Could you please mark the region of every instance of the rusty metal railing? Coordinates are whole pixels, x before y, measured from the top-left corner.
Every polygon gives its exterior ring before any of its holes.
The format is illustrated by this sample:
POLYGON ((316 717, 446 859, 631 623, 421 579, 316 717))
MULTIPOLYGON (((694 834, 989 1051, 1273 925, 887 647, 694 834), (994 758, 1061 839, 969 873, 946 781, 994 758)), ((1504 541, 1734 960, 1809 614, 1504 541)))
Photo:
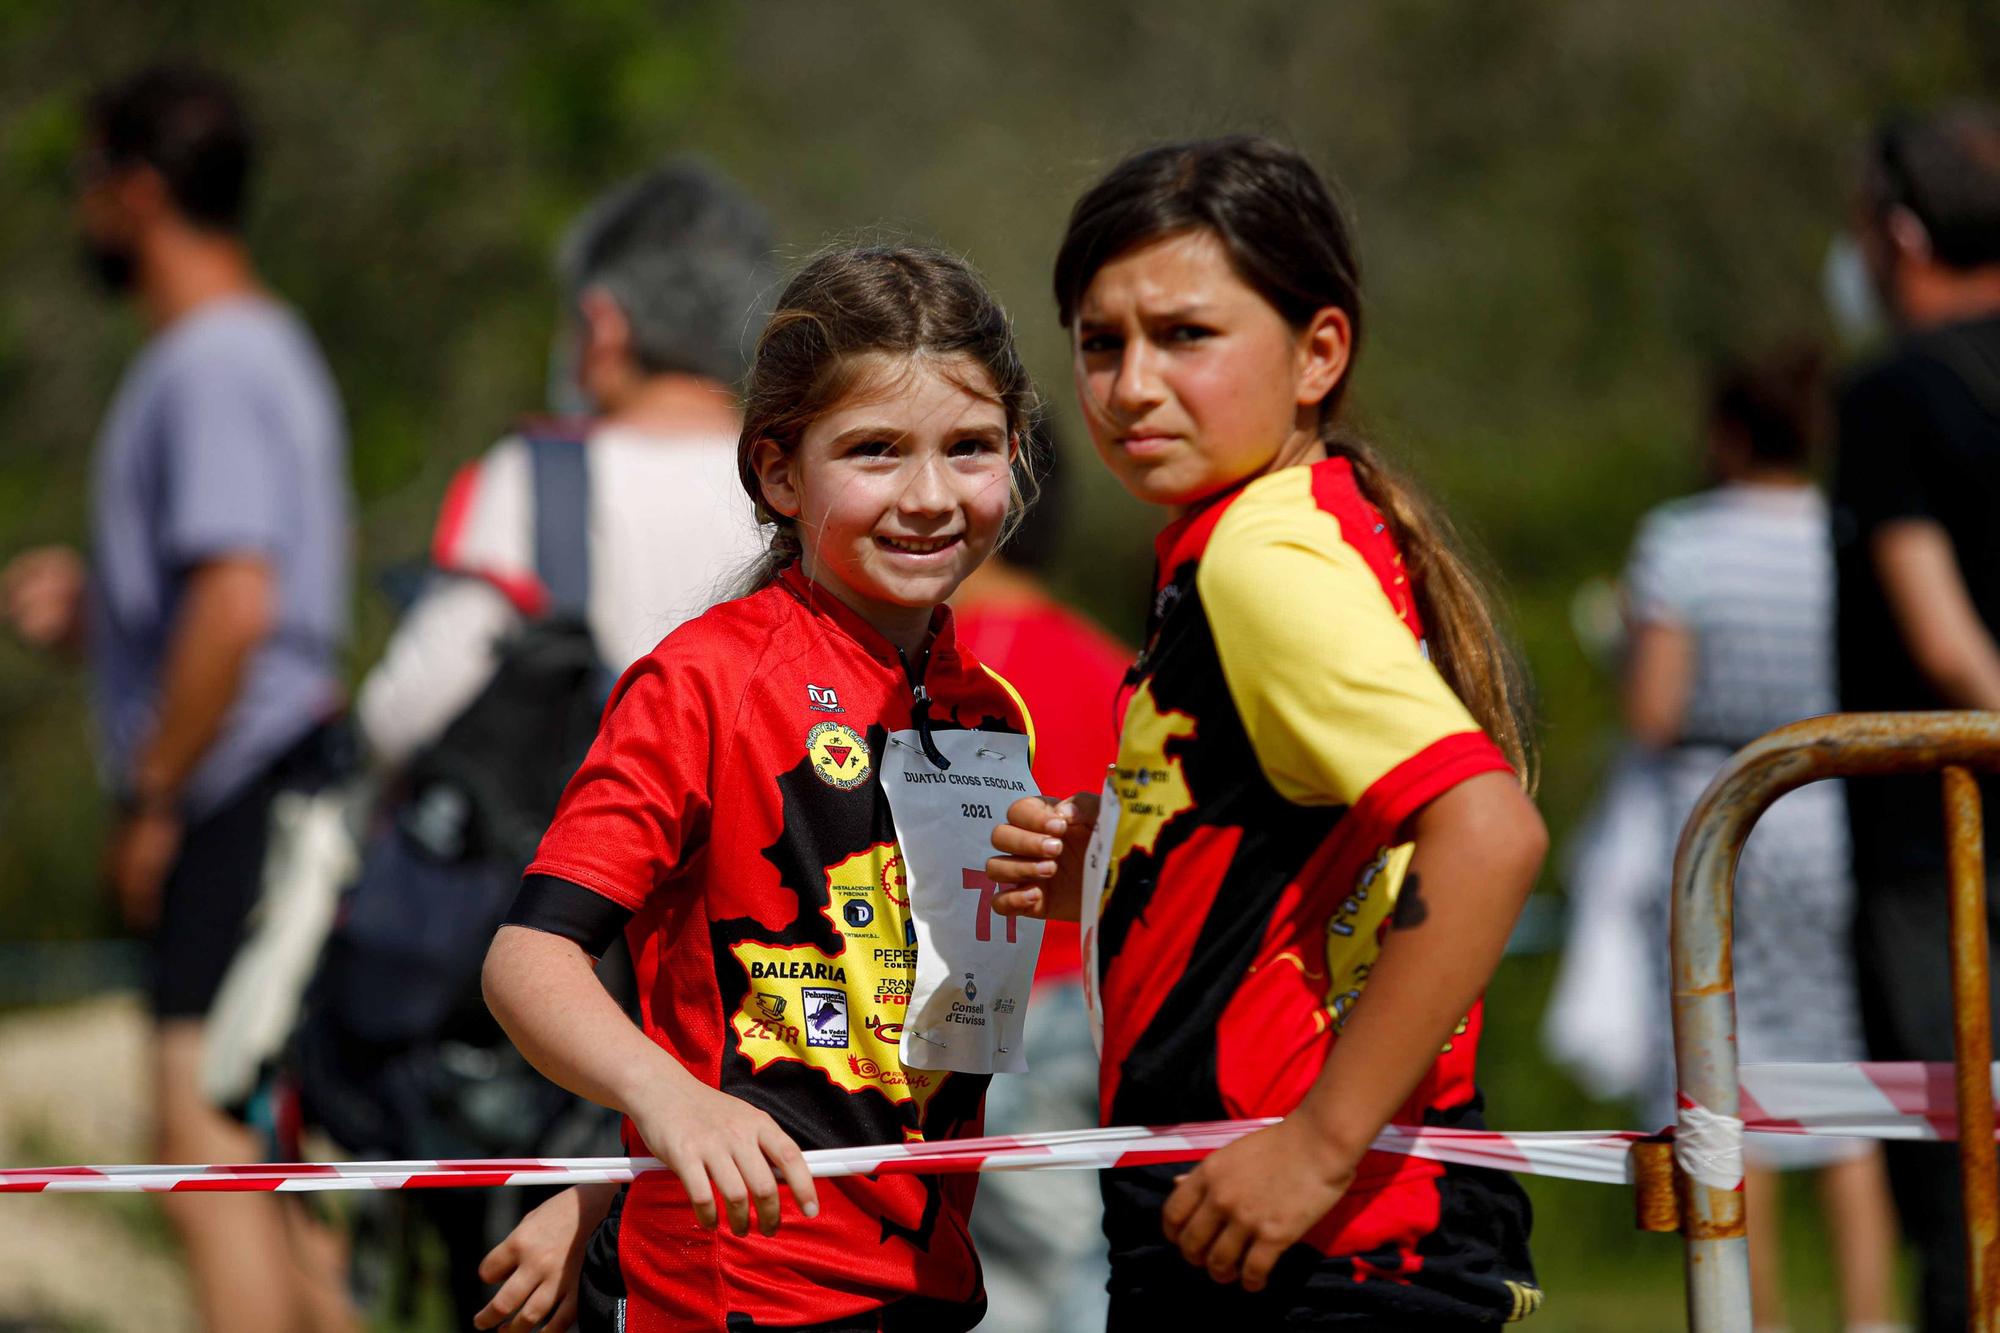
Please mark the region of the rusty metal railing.
MULTIPOLYGON (((1733 884, 1739 854, 1756 820, 1781 796, 1810 782, 1829 778, 1942 772, 1949 883, 1955 1055, 1973 1324, 1978 1333, 2000 1333, 2000 1183, 1996 1182, 1983 840, 1979 790, 1970 771, 2000 771, 2000 712, 1835 714, 1799 722, 1766 735, 1734 755, 1704 792, 1684 828, 1674 863, 1671 900, 1672 1008, 1677 1079, 1682 1098, 1728 1118, 1740 1115, 1732 960, 1733 884)), ((1698 1182, 1675 1169, 1675 1191, 1685 1247, 1689 1324, 1694 1333, 1745 1333, 1752 1325, 1743 1193, 1698 1182)))

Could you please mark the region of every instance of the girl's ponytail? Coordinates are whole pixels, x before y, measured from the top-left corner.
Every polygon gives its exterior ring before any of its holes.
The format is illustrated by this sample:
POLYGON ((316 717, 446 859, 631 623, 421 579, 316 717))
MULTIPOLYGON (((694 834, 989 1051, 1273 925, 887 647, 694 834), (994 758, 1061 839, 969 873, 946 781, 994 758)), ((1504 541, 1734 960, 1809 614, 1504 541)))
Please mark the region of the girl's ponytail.
POLYGON ((1539 780, 1538 759, 1532 739, 1527 675, 1516 650, 1491 614, 1491 593, 1461 553, 1450 520, 1364 442, 1343 435, 1326 441, 1330 454, 1348 459, 1361 492, 1381 513, 1403 557, 1432 663, 1480 726, 1500 748, 1531 793, 1539 780))

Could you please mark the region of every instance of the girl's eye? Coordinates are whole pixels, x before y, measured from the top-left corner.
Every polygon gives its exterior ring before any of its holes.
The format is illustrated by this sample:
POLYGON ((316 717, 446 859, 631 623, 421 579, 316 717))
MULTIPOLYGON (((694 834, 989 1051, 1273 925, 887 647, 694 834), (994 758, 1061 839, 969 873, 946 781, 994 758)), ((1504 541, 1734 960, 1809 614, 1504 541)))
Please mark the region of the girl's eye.
POLYGON ((1113 334, 1099 333, 1085 336, 1079 340, 1079 349, 1086 354, 1099 354, 1117 352, 1123 343, 1113 334))
POLYGON ((998 447, 992 440, 982 436, 962 437, 949 446, 949 455, 956 457, 970 457, 997 451, 998 447))
POLYGON ((849 453, 856 456, 869 457, 881 457, 892 453, 894 447, 888 440, 864 440, 849 447, 849 453))
POLYGON ((1171 327, 1167 332, 1166 342, 1180 344, 1189 344, 1212 336, 1215 331, 1208 327, 1192 324, 1178 324, 1171 327))

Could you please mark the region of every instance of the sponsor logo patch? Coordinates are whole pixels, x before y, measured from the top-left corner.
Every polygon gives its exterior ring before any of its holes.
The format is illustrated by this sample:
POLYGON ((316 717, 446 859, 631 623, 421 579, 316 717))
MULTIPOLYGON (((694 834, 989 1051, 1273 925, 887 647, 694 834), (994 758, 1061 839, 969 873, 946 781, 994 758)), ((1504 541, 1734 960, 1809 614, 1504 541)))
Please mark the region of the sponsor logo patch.
POLYGON ((814 772, 826 784, 840 790, 851 790, 861 785, 868 777, 871 770, 871 759, 865 742, 853 729, 843 724, 829 721, 815 725, 808 733, 806 743, 807 753, 814 772))
POLYGON ((808 1046, 847 1048, 849 1030, 847 996, 844 990, 801 987, 801 999, 808 1046))
POLYGON ((849 1068, 856 1077, 869 1080, 889 1086, 905 1086, 921 1089, 929 1087, 934 1076, 925 1072, 909 1071, 894 1067, 884 1068, 875 1061, 864 1057, 849 1055, 848 1060, 849 1068))
POLYGON ((899 851, 883 861, 880 873, 880 883, 886 897, 897 906, 907 907, 909 902, 907 887, 907 879, 899 851))
POLYGON ((845 711, 838 699, 836 691, 831 687, 808 684, 806 688, 808 696, 809 706, 812 710, 827 713, 839 713, 845 711))

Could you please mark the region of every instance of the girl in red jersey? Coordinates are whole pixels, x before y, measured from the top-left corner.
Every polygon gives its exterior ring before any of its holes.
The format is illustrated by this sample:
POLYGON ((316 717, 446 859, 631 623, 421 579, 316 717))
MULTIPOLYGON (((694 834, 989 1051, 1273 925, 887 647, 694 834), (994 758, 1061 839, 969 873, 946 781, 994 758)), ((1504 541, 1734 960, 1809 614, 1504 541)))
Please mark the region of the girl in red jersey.
MULTIPOLYGON (((1026 785, 1027 716, 1012 690, 956 645, 945 600, 992 549, 1019 494, 1013 478, 1032 398, 1004 313, 964 264, 928 250, 863 248, 816 259, 789 285, 756 349, 738 455, 743 482, 775 536, 754 590, 678 628, 620 681, 594 747, 570 785, 485 965, 487 1001, 523 1053, 555 1082, 625 1113, 630 1150, 660 1156, 678 1177, 559 1196, 488 1264, 492 1277, 594 1225, 574 1297, 562 1272, 521 1266, 481 1323, 579 1319, 584 1329, 961 1330, 978 1322, 985 1305, 967 1227, 971 1181, 898 1176, 813 1183, 799 1150, 976 1135, 986 1077, 911 1046, 943 926, 924 907, 926 832, 891 779, 924 770, 960 781, 1011 754, 1026 785), (623 930, 641 983, 637 1027, 594 979, 593 958, 623 930)), ((989 883, 979 895, 954 894, 983 949, 1011 950, 1017 923, 992 920, 989 883)), ((958 1024, 985 1012, 1000 1033, 999 981, 967 973, 949 1008, 958 1024)), ((1040 931, 1018 931, 1023 989, 1040 931)), ((974 827, 976 868, 991 815, 982 804, 974 827)))
POLYGON ((1118 803, 1103 893, 1081 881, 1098 798, 1018 802, 993 836, 1002 910, 1086 918, 1103 1030, 1101 1111, 1107 1123, 1140 1125, 1279 1115, 1283 1120, 1187 1168, 1142 1168, 1104 1173, 1114 1332, 1169 1327, 1458 1329, 1518 1320, 1540 1304, 1527 1252, 1528 1202, 1509 1176, 1369 1152, 1384 1124, 1480 1125, 1473 1066, 1484 988, 1545 853, 1546 833, 1522 786, 1527 764, 1509 659, 1445 529, 1369 449, 1334 430, 1360 328, 1359 278, 1347 226, 1323 180, 1296 152, 1261 139, 1234 138, 1151 149, 1122 163, 1076 204, 1055 270, 1060 317, 1075 337, 1079 393, 1098 453, 1132 494, 1166 509, 1147 644, 1129 679, 1118 763, 1108 787, 1118 803))

